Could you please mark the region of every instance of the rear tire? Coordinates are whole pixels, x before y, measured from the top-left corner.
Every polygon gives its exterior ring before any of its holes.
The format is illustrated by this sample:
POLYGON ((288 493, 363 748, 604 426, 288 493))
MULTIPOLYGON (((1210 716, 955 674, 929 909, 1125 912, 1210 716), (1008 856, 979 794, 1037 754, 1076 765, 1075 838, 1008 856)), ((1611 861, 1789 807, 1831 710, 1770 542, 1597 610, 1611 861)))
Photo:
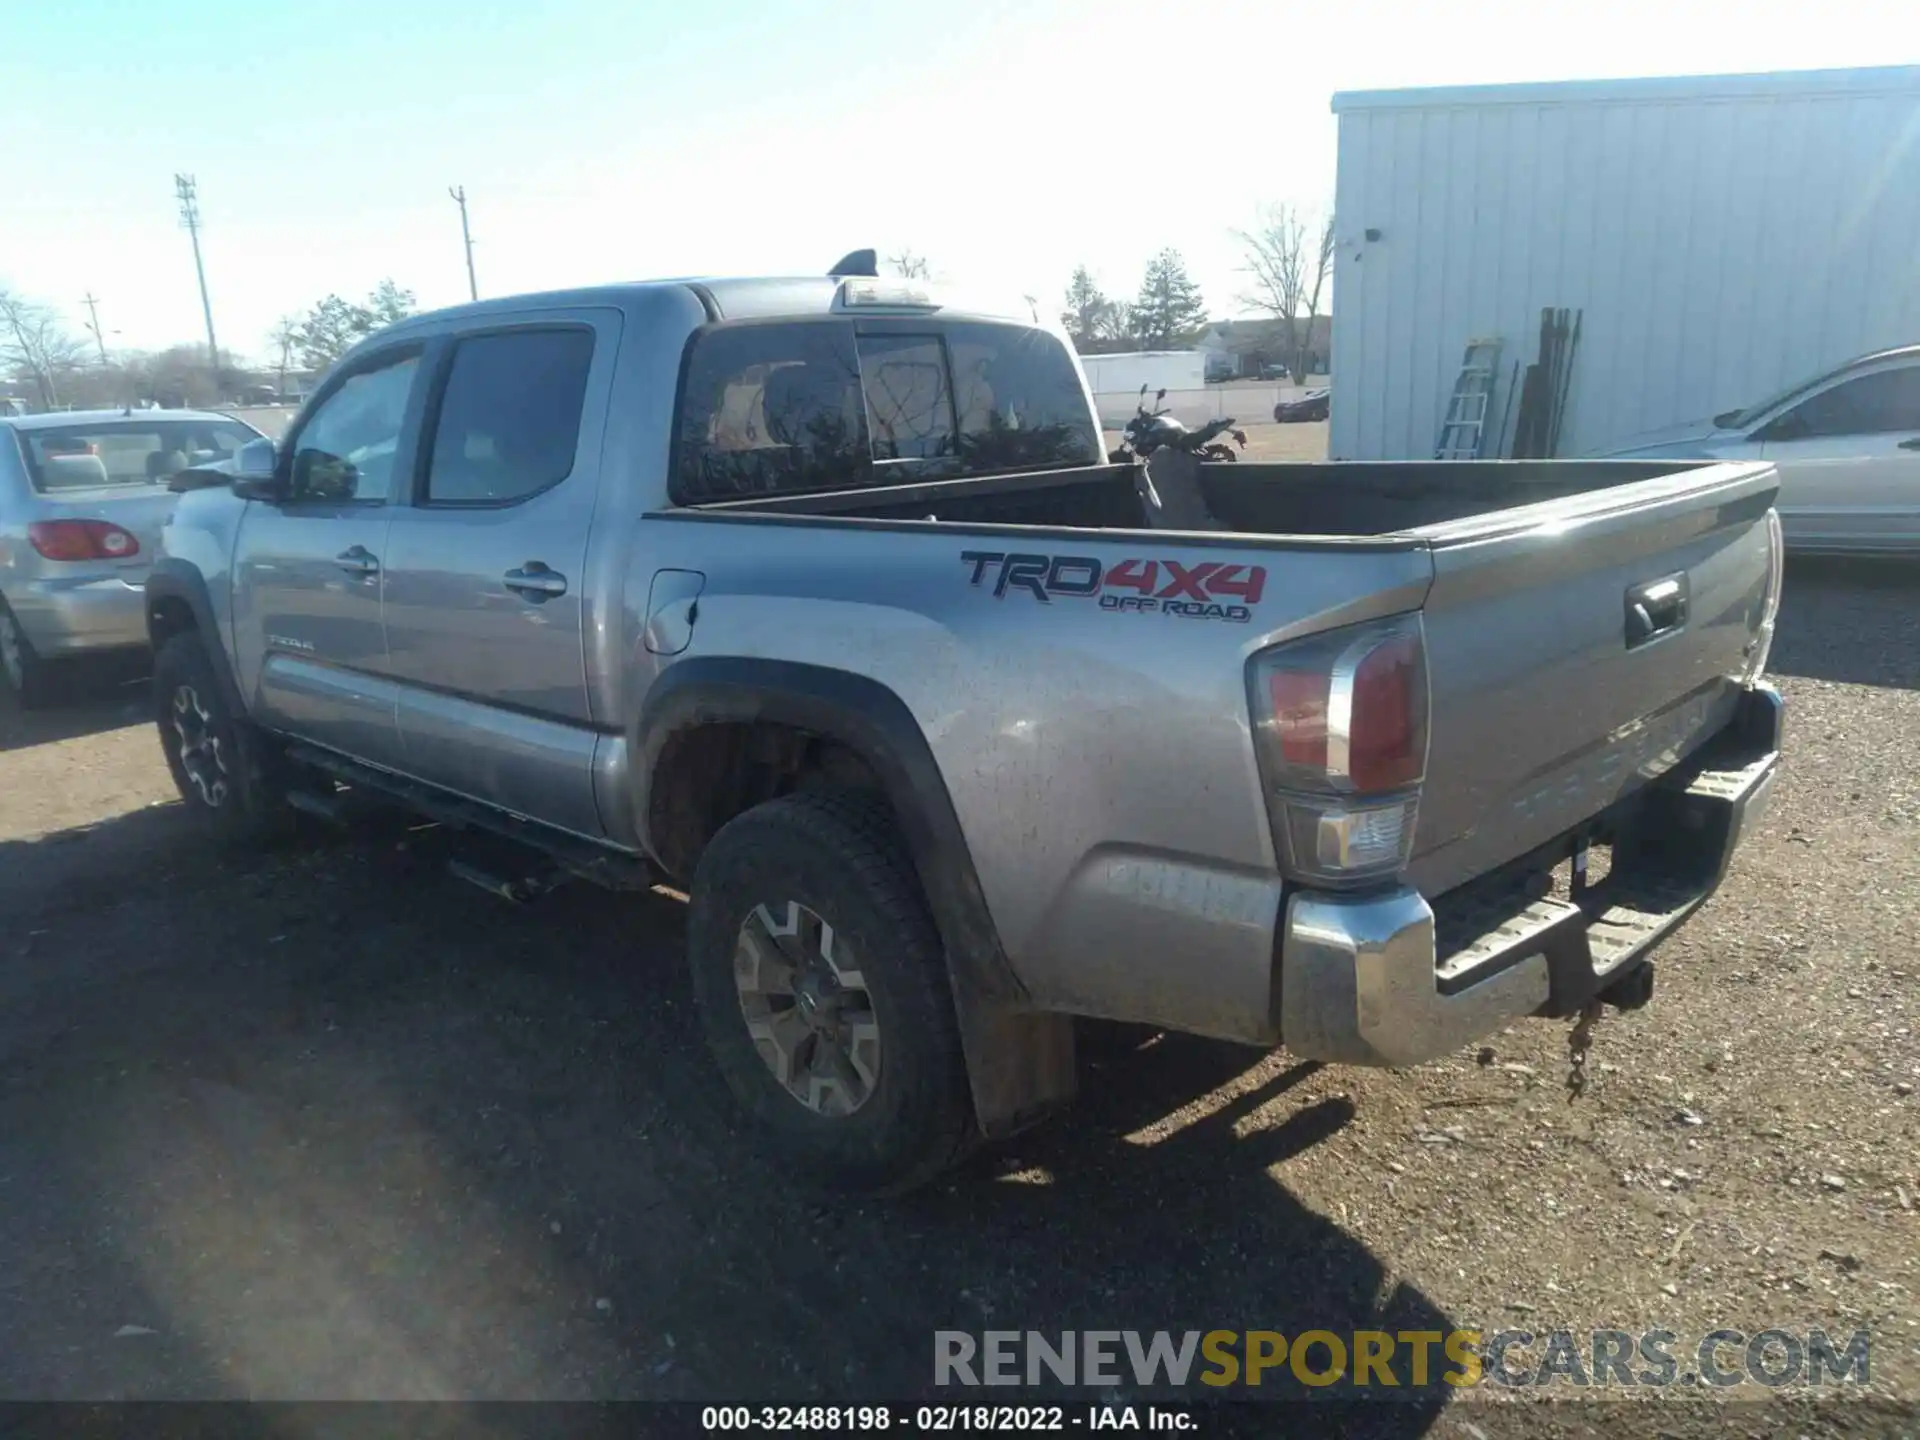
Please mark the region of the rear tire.
POLYGON ((898 832, 883 805, 851 793, 792 795, 757 806, 729 822, 707 846, 692 882, 688 942, 693 985, 708 1043, 727 1086, 781 1158, 810 1176, 836 1187, 897 1193, 923 1183, 953 1164, 971 1147, 976 1131, 943 950, 898 832))
POLYGON ((229 707, 200 635, 188 631, 165 640, 155 657, 153 679, 156 721, 166 762, 184 803, 217 842, 235 848, 257 845, 283 837, 292 827, 296 814, 286 802, 278 761, 262 733, 229 707))
POLYGON ((0 687, 12 693, 21 709, 33 709, 45 704, 49 694, 49 665, 36 652, 10 608, 0 598, 0 687))

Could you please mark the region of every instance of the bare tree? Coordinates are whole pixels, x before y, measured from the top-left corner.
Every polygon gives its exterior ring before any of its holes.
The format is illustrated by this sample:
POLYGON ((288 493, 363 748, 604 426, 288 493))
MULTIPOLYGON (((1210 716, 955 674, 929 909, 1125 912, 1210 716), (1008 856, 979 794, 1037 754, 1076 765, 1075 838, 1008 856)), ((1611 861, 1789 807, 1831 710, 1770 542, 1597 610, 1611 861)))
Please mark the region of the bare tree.
POLYGON ((39 392, 42 405, 49 409, 58 404, 57 377, 79 367, 86 355, 86 342, 67 328, 55 311, 45 305, 27 300, 11 291, 0 288, 0 366, 31 377, 39 392))
POLYGON ((1303 379, 1309 366, 1312 332, 1331 273, 1334 249, 1334 220, 1330 214, 1314 229, 1305 211, 1286 203, 1261 208, 1255 230, 1233 232, 1243 247, 1243 270, 1251 279, 1251 288, 1239 297, 1243 305, 1266 312, 1283 322, 1287 364, 1296 381, 1303 379))
POLYGON ((930 280, 931 276, 930 260, 908 248, 886 258, 886 264, 895 274, 908 279, 930 280))

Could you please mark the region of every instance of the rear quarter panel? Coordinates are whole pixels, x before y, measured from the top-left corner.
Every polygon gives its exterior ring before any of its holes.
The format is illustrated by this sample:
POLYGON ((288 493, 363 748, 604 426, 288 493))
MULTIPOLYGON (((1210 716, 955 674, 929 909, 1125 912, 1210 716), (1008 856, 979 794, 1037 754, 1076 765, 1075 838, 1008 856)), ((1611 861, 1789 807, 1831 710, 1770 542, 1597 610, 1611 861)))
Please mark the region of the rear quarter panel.
MULTIPOLYGON (((1419 606, 1431 569, 1419 548, 1259 549, 1240 539, 782 518, 778 520, 675 512, 647 518, 643 554, 706 575, 688 656, 717 655, 781 659, 849 671, 887 685, 916 717, 944 777, 1005 952, 1035 1000, 1058 1008, 1156 1018, 1205 1033, 1261 1038, 1252 1016, 1265 1007, 1280 886, 1249 731, 1244 662, 1256 650, 1293 635, 1419 606), (1260 566, 1264 591, 1245 622, 1103 609, 1099 596, 1041 598, 1015 585, 996 594, 998 567, 968 556, 1012 552, 1088 558, 1108 572, 1122 560, 1260 566)), ((638 653, 653 562, 628 575, 622 630, 638 653)), ((636 713, 657 656, 635 665, 628 713, 636 713)))

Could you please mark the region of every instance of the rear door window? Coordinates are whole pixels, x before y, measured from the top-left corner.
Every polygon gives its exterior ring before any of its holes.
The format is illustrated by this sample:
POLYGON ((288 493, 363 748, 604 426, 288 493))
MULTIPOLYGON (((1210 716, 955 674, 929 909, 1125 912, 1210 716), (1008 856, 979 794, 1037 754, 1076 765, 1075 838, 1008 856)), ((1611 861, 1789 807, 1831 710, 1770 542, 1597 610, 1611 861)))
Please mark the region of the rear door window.
POLYGON ((567 479, 574 465, 594 344, 591 330, 571 327, 511 331, 470 337, 457 341, 435 424, 425 498, 428 504, 505 505, 526 499, 567 479))
POLYGON ((693 342, 681 391, 673 488, 675 502, 684 504, 1017 470, 1103 463, 1103 454, 1078 372, 1063 344, 1042 330, 980 322, 863 323, 857 337, 851 324, 837 320, 723 325, 704 331, 693 342))

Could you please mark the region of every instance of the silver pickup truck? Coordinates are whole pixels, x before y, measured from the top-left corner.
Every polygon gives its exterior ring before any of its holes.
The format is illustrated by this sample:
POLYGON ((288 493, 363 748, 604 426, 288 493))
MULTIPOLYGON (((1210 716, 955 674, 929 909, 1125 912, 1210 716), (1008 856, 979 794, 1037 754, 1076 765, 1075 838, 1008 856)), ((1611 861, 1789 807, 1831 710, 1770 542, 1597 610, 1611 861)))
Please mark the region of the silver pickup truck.
POLYGON ((146 587, 161 740, 180 793, 217 835, 251 844, 292 817, 372 796, 523 842, 556 874, 687 891, 691 980, 720 1073, 775 1146, 839 1182, 903 1188, 1071 1098, 1076 1015, 1143 1023, 1362 1065, 1413 1066, 1517 1020, 1647 1000, 1650 950, 1712 894, 1775 774, 1781 702, 1762 681, 1782 579, 1769 466, 1657 462, 1198 466, 1209 530, 1160 529, 1138 466, 1110 461, 1072 351, 1049 329, 867 276, 633 284, 485 302, 410 319, 364 342, 338 365, 278 444, 255 442, 222 475, 191 474, 146 587))

